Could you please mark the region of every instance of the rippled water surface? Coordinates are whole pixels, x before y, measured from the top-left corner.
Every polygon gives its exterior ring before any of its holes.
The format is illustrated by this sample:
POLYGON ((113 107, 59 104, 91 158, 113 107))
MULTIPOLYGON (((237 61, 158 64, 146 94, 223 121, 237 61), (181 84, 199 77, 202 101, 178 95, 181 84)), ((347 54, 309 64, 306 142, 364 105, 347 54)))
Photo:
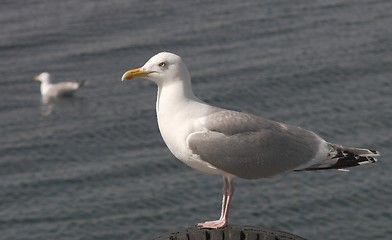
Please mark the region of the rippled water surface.
POLYGON ((120 78, 124 71, 141 66, 150 57, 159 51, 172 51, 182 56, 192 75, 195 94, 210 104, 248 112, 313 130, 329 141, 346 145, 374 148, 382 153, 378 163, 356 168, 349 172, 329 171, 290 173, 269 179, 248 181, 237 178, 230 223, 263 226, 293 233, 309 239, 390 239, 392 232, 391 185, 392 157, 392 4, 390 0, 370 1, 361 0, 299 1, 208 1, 61 1, 2 1, 0 13, 0 239, 24 240, 29 239, 149 239, 162 233, 191 226, 197 222, 219 217, 222 178, 195 171, 174 158, 164 145, 158 130, 155 115, 156 85, 142 80, 121 83, 120 78), (39 84, 31 79, 41 71, 50 71, 55 81, 86 80, 88 84, 72 98, 41 103, 39 84))

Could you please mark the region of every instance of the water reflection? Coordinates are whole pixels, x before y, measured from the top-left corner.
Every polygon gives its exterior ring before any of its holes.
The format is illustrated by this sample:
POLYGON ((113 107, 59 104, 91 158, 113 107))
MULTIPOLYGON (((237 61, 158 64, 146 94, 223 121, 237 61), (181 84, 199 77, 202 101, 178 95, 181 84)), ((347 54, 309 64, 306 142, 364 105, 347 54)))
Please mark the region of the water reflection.
POLYGON ((45 96, 41 97, 41 101, 40 112, 43 116, 48 116, 52 114, 54 107, 54 102, 53 102, 55 99, 48 97, 43 97, 45 96))
POLYGON ((57 109, 61 109, 76 108, 80 106, 84 105, 84 98, 76 96, 72 96, 54 97, 46 97, 42 96, 41 99, 40 111, 41 115, 45 116, 49 116, 53 114, 57 109))

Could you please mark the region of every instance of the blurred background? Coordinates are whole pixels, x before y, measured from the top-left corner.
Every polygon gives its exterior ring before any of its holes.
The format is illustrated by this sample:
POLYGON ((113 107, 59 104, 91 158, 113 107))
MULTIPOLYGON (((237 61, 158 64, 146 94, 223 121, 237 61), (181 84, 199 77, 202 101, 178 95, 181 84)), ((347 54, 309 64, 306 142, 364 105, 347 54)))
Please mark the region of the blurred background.
POLYGON ((376 149, 382 154, 378 163, 354 168, 349 172, 334 171, 294 172, 272 178, 248 181, 240 179, 235 180, 236 192, 232 203, 230 223, 259 226, 290 232, 309 239, 389 239, 392 232, 391 186, 392 156, 392 2, 388 0, 323 0, 282 1, 270 0, 230 1, 134 1, 114 0, 110 1, 78 0, 55 1, 43 0, 14 1, 6 0, 1 3, 0 18, 0 239, 26 240, 31 239, 149 239, 163 233, 192 226, 197 222, 219 218, 222 182, 220 176, 208 175, 192 169, 174 158, 164 144, 157 127, 155 109, 156 85, 140 78, 126 83, 119 80, 126 70, 142 66, 151 56, 164 50, 180 54, 191 72, 195 94, 210 104, 251 113, 282 122, 298 125, 316 132, 328 141, 345 145, 376 149), (48 103, 42 103, 38 84, 32 77, 44 71, 51 72, 54 82, 86 80, 88 84, 72 98, 55 100, 48 103))

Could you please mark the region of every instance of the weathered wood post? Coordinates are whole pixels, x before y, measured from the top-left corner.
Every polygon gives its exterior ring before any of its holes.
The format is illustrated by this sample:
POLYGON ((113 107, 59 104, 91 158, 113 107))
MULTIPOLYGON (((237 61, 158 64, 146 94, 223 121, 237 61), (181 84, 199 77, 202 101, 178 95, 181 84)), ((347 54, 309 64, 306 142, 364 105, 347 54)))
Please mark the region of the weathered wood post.
POLYGON ((268 229, 262 227, 250 226, 231 225, 221 229, 200 229, 196 227, 193 227, 169 233, 167 233, 153 239, 154 240, 304 240, 304 238, 288 233, 280 231, 268 229))

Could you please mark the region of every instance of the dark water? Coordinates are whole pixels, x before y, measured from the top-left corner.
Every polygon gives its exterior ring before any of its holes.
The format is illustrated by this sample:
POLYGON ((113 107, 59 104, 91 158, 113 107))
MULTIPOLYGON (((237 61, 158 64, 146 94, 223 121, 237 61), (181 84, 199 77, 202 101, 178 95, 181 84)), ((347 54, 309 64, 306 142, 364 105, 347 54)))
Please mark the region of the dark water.
POLYGON ((294 233, 309 239, 390 239, 392 232, 391 185, 392 157, 392 3, 388 0, 373 1, 357 0, 305 1, 238 1, 224 4, 220 1, 92 1, 8 1, 1 2, 0 18, 0 239, 109 239, 149 239, 162 233, 191 226, 197 222, 218 217, 221 197, 221 177, 196 172, 175 159, 165 147, 158 130, 155 115, 156 86, 142 79, 124 83, 119 80, 125 70, 141 66, 150 57, 160 51, 172 51, 182 56, 192 74, 195 94, 212 104, 253 113, 280 121, 302 126, 318 133, 329 141, 351 146, 362 146, 379 150, 383 155, 378 163, 356 168, 349 173, 334 171, 291 173, 266 180, 248 181, 237 179, 235 195, 231 213, 231 224, 258 225, 294 233), (43 71, 51 72, 56 81, 87 80, 89 84, 73 98, 57 100, 46 105, 41 103, 38 83, 32 81, 33 76, 43 71))

